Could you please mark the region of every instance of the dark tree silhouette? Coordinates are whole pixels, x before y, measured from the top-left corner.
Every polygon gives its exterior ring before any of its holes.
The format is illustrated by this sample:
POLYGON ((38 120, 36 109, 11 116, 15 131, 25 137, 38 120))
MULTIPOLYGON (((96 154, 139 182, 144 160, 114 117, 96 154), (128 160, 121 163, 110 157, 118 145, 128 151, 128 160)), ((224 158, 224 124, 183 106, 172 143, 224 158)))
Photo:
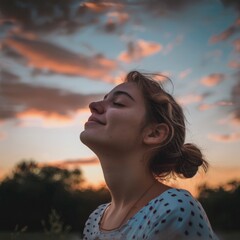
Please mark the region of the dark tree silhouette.
POLYGON ((210 188, 206 185, 201 186, 200 189, 199 201, 200 201, 207 213, 210 221, 213 226, 213 228, 219 231, 239 231, 240 227, 240 210, 239 206, 240 202, 240 182, 236 181, 232 181, 223 186, 221 186, 215 189, 214 188, 210 188))
MULTIPOLYGON (((16 227, 21 228, 28 226, 27 231, 43 231, 42 221, 47 222, 49 218, 49 214, 54 211, 61 217, 61 221, 67 226, 71 226, 72 231, 82 232, 85 223, 90 213, 98 206, 103 203, 110 201, 110 196, 107 189, 103 188, 97 190, 91 189, 82 189, 81 186, 84 181, 82 173, 79 169, 70 170, 47 166, 40 166, 33 161, 22 161, 13 169, 12 173, 3 180, 0 184, 0 231, 13 231, 16 227)), ((228 231, 235 231, 239 230, 240 222, 239 223, 240 209, 238 206, 240 202, 240 182, 234 181, 223 186, 214 189, 204 185, 200 187, 199 199, 207 213, 210 221, 214 229, 221 232, 228 231)))
POLYGON ((16 225, 21 226, 28 226, 28 231, 43 231, 41 221, 47 219, 52 209, 55 209, 62 219, 64 223, 71 226, 73 231, 82 231, 86 220, 90 213, 94 209, 100 204, 110 200, 109 193, 105 188, 97 190, 89 189, 84 190, 80 188, 83 181, 82 172, 78 169, 70 170, 47 166, 40 167, 33 161, 22 161, 14 168, 11 175, 7 177, 1 182, 0 187, 0 231, 12 231, 16 225))

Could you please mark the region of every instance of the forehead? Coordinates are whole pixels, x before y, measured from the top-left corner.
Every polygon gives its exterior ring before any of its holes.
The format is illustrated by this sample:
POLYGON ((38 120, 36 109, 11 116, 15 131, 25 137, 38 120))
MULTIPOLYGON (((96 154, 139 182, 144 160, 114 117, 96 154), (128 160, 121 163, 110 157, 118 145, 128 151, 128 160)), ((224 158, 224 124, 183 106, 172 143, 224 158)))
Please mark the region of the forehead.
POLYGON ((139 88, 136 83, 130 82, 125 82, 127 83, 123 83, 118 85, 110 91, 108 95, 110 94, 114 94, 114 93, 119 91, 128 93, 130 95, 136 100, 139 101, 139 100, 143 100, 143 96, 140 89, 139 88))

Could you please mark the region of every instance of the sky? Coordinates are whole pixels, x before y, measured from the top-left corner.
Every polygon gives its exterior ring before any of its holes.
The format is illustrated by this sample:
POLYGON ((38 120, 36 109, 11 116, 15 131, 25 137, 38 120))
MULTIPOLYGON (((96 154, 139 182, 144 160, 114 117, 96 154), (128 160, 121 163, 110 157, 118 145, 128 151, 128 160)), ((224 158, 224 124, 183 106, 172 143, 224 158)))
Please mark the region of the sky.
POLYGON ((134 70, 164 74, 172 80, 172 85, 165 81, 167 90, 172 94, 183 108, 187 119, 187 142, 194 142, 201 148, 211 167, 207 175, 199 174, 194 180, 194 184, 187 180, 183 184, 192 190, 205 181, 211 184, 220 184, 233 179, 240 178, 240 31, 240 4, 238 0, 229 1, 225 0, 172 0, 168 1, 156 0, 113 0, 91 1, 69 0, 33 1, 27 0, 1 0, 0 7, 0 176, 6 176, 19 161, 32 159, 39 163, 71 168, 81 168, 87 184, 98 186, 104 182, 100 165, 93 152, 80 142, 79 135, 90 114, 88 107, 90 102, 99 100, 114 87, 121 82, 129 71, 134 70))

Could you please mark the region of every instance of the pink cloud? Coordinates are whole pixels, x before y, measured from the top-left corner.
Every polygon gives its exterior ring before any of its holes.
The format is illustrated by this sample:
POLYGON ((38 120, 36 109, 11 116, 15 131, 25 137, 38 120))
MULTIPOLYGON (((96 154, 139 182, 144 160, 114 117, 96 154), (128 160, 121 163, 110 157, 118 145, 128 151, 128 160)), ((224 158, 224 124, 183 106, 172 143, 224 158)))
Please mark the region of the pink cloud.
POLYGON ((202 84, 209 87, 212 87, 218 84, 224 80, 225 76, 224 74, 214 73, 212 74, 211 74, 207 76, 202 78, 201 81, 202 84))
POLYGON ((59 167, 59 168, 78 167, 84 165, 95 165, 99 164, 99 160, 97 158, 93 157, 93 158, 74 159, 61 160, 49 162, 47 163, 39 163, 40 166, 46 166, 44 165, 59 167))
POLYGON ((110 9, 115 8, 119 9, 123 7, 124 6, 120 3, 114 3, 113 1, 111 2, 104 1, 100 2, 101 1, 97 2, 86 2, 82 3, 82 7, 83 6, 87 8, 92 11, 97 13, 104 12, 110 9))
POLYGON ((121 9, 117 9, 117 11, 115 10, 111 11, 106 13, 106 19, 104 23, 103 30, 108 33, 116 32, 117 33, 122 34, 122 27, 128 22, 129 18, 129 14, 121 9))
POLYGON ((115 22, 116 20, 119 23, 123 24, 124 23, 129 19, 129 14, 125 12, 121 12, 114 11, 110 12, 107 15, 109 20, 111 20, 115 22))
POLYGON ((109 74, 109 72, 116 69, 116 61, 105 58, 103 55, 98 54, 91 57, 86 56, 82 54, 77 54, 61 47, 45 41, 39 40, 35 40, 19 37, 13 37, 6 39, 5 44, 10 48, 15 50, 19 54, 26 59, 29 66, 45 71, 61 74, 80 76, 83 76, 94 79, 104 79, 105 76, 109 74))
POLYGON ((238 128, 240 125, 240 118, 239 118, 233 113, 232 113, 226 117, 219 120, 218 123, 218 124, 223 125, 229 125, 229 124, 233 127, 234 127, 238 128))
POLYGON ((240 61, 234 60, 233 60, 229 62, 228 65, 229 67, 235 69, 239 69, 240 67, 240 61))
POLYGON ((182 79, 186 78, 192 71, 192 70, 193 69, 189 68, 187 69, 186 69, 179 73, 179 78, 182 79))
POLYGON ((118 58, 120 60, 127 63, 135 61, 140 60, 145 57, 155 54, 161 50, 162 48, 162 46, 158 43, 154 42, 150 42, 140 39, 135 42, 129 42, 127 51, 121 52, 118 58))
POLYGON ((190 94, 188 95, 187 95, 180 97, 177 98, 178 103, 182 105, 188 105, 190 104, 199 102, 203 100, 203 96, 202 95, 194 94, 190 94))
POLYGON ((197 108, 201 111, 205 111, 213 108, 216 106, 213 104, 202 104, 197 108))
POLYGON ((209 134, 208 137, 210 140, 218 142, 226 142, 224 143, 231 142, 235 142, 240 140, 240 133, 237 133, 233 132, 235 133, 225 134, 209 134))
POLYGON ((213 35, 210 39, 210 43, 218 43, 218 42, 227 40, 229 38, 237 32, 239 31, 240 27, 240 19, 237 19, 234 23, 225 30, 219 34, 213 35))
POLYGON ((103 94, 87 94, 75 93, 68 91, 56 88, 49 88, 45 86, 41 86, 25 83, 20 81, 19 77, 9 72, 3 71, 1 73, 2 78, 1 85, 1 94, 3 101, 1 109, 1 115, 0 119, 10 119, 14 118, 21 119, 35 119, 35 120, 40 118, 45 120, 47 119, 52 122, 57 121, 60 123, 65 124, 69 123, 78 112, 79 114, 79 109, 83 110, 87 108, 90 102, 95 101, 98 99, 102 99, 103 94))
POLYGON ((210 104, 203 104, 199 105, 198 109, 201 111, 209 110, 210 109, 220 106, 222 107, 227 106, 231 106, 234 104, 230 101, 220 101, 210 104))

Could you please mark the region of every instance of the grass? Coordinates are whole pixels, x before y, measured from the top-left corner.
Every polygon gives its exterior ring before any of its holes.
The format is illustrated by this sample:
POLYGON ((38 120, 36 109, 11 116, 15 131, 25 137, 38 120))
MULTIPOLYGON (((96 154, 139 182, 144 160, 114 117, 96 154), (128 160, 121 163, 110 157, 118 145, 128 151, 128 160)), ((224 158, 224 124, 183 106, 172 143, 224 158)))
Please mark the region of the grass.
POLYGON ((240 238, 240 232, 218 232, 216 233, 217 235, 220 239, 221 240, 239 240, 240 238))
MULTIPOLYGON (((24 232, 17 235, 15 235, 12 233, 6 233, 2 232, 1 234, 0 232, 0 239, 3 240, 48 240, 82 240, 81 235, 80 233, 69 233, 63 234, 60 236, 56 234, 54 235, 47 235, 47 234, 42 232, 40 233, 28 233, 24 232)), ((240 232, 217 232, 217 236, 218 236, 220 240, 239 240, 240 238, 240 232)))
POLYGON ((80 240, 82 239, 80 235, 80 233, 74 233, 62 234, 61 236, 57 235, 48 235, 45 233, 23 233, 16 235, 15 235, 12 233, 3 232, 1 233, 0 234, 0 239, 3 240, 41 240, 80 240))

